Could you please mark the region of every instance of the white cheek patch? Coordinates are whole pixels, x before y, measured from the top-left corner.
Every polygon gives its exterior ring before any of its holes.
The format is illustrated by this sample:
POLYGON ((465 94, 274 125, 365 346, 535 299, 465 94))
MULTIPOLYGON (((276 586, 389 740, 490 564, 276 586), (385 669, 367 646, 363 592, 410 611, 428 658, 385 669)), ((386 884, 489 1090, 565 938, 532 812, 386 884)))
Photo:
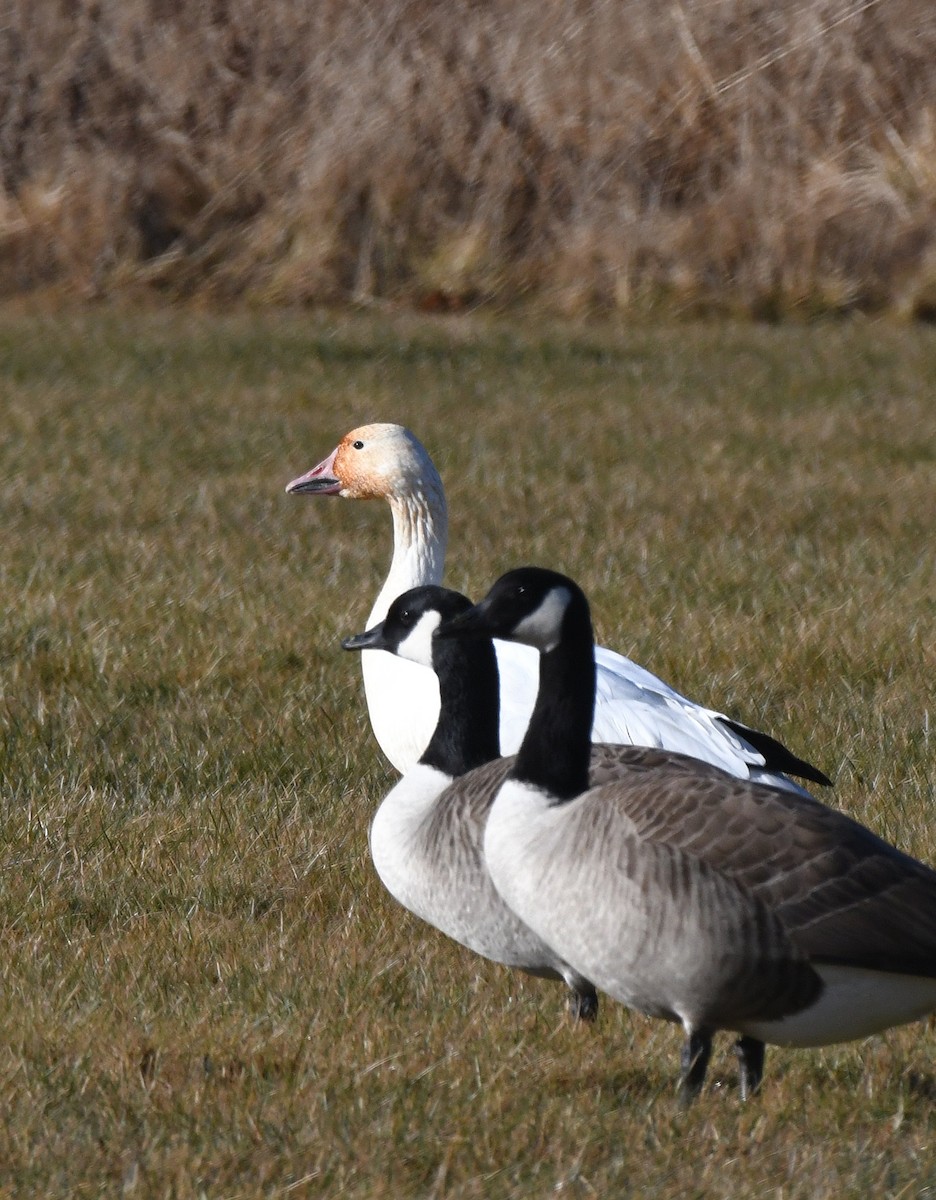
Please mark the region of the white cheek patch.
POLYGON ((435 610, 429 610, 422 615, 414 628, 400 643, 397 649, 397 656, 430 668, 433 664, 432 648, 433 644, 433 634, 441 622, 441 614, 435 610))
POLYGON ((547 652, 555 648, 559 641, 564 615, 571 600, 571 593, 565 587, 554 587, 549 591, 535 610, 519 622, 510 636, 511 640, 519 641, 537 648, 542 652, 547 652))

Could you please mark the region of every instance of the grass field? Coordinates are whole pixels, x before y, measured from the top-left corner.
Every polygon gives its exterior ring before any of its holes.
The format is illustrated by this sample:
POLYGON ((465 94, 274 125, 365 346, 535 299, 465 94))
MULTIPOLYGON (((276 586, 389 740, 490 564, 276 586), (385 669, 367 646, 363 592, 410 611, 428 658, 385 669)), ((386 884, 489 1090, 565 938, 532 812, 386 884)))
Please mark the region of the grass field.
POLYGON ((570 1027, 561 989, 479 961, 409 917, 384 894, 367 860, 367 821, 392 778, 369 737, 355 657, 339 650, 338 637, 360 629, 389 558, 389 516, 382 506, 286 497, 284 483, 322 458, 349 427, 367 420, 402 420, 428 444, 446 481, 452 515, 450 582, 478 596, 502 569, 530 560, 570 571, 590 593, 601 640, 628 653, 692 696, 769 730, 837 777, 833 801, 917 855, 936 861, 932 768, 936 331, 862 322, 791 326, 586 327, 405 317, 97 311, 49 314, 11 308, 0 316, 4 541, 0 565, 0 774, 3 797, 0 990, 0 1196, 604 1197, 919 1197, 936 1195, 935 1034, 921 1025, 824 1052, 770 1052, 763 1095, 742 1108, 728 1038, 722 1038, 701 1102, 683 1113, 672 1102, 680 1034, 606 1003, 594 1030, 570 1027))

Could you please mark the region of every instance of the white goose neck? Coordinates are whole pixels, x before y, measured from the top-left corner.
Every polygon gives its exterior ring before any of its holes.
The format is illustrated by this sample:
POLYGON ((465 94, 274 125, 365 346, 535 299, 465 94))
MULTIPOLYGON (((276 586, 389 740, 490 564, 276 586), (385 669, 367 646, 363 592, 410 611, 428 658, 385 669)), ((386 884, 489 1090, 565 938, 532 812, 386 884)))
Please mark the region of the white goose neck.
POLYGON ((447 508, 441 480, 424 481, 404 495, 389 495, 388 500, 392 514, 394 534, 394 551, 389 573, 370 613, 369 625, 383 620, 392 601, 405 591, 418 586, 441 583, 447 544, 447 508))

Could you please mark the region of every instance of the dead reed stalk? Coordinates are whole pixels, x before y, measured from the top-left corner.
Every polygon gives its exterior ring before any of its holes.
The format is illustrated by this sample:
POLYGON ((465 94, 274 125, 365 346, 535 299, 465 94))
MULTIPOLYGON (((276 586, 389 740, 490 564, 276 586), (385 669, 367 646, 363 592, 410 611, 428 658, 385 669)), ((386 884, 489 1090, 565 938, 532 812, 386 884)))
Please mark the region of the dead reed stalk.
POLYGON ((558 310, 674 304, 762 315, 861 308, 928 316, 936 309, 936 15, 929 0, 678 0, 664 7, 637 0, 450 0, 342 0, 197 0, 12 0, 0 41, 0 294, 53 285, 93 294, 142 284, 180 294, 288 302, 394 299, 448 309, 480 299, 533 297, 558 310))

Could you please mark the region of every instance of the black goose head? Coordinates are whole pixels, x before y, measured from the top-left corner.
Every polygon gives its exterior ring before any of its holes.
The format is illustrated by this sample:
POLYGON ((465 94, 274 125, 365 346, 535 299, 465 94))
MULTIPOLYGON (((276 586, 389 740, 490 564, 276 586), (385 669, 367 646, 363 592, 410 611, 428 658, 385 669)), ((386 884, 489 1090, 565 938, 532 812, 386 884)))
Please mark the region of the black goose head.
POLYGON ((557 572, 537 567, 523 567, 512 570, 500 577, 478 605, 445 621, 439 629, 439 637, 492 637, 528 644, 545 653, 553 649, 560 643, 568 614, 575 609, 589 621, 587 601, 580 588, 569 578, 557 572))
POLYGON ((514 777, 544 791, 557 802, 571 799, 587 790, 591 731, 595 698, 595 674, 592 631, 588 602, 580 588, 568 577, 543 568, 525 567, 508 572, 494 583, 486 597, 475 607, 450 619, 439 629, 435 640, 491 637, 528 644, 540 652, 539 686, 535 707, 511 772, 514 777))
POLYGON ((472 608, 471 600, 459 593, 433 584, 412 589, 396 598, 391 605, 384 621, 364 632, 344 639, 341 644, 345 650, 381 649, 428 667, 433 667, 437 652, 433 635, 441 624, 472 608))

